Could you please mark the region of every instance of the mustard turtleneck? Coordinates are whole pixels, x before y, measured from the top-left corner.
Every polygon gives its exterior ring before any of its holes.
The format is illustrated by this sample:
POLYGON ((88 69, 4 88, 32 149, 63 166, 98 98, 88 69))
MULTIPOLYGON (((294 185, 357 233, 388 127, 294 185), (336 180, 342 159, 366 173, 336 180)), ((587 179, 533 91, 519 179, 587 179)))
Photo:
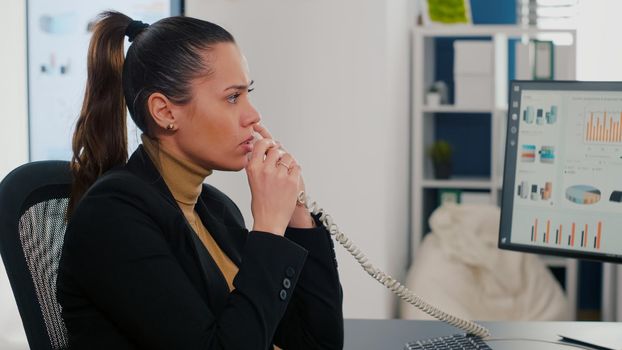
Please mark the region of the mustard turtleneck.
POLYGON ((145 150, 162 176, 165 182, 188 222, 200 239, 216 263, 226 279, 230 291, 234 289, 233 280, 239 269, 221 249, 201 221, 194 207, 202 190, 202 184, 206 177, 210 175, 212 171, 204 168, 190 161, 178 158, 172 155, 159 145, 158 141, 143 134, 141 137, 145 150))

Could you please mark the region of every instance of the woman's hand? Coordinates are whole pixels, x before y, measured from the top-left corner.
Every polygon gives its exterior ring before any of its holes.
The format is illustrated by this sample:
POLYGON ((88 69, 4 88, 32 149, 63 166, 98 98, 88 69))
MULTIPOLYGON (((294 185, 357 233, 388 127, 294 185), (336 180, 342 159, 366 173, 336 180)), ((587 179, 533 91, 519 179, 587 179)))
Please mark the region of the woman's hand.
POLYGON ((254 220, 253 230, 273 233, 282 236, 291 218, 296 205, 300 175, 300 169, 291 156, 279 148, 278 144, 270 138, 265 138, 255 143, 246 170, 252 196, 251 209, 254 220))
MULTIPOLYGON (((295 209, 289 219, 288 226, 298 228, 311 228, 316 226, 307 208, 300 206, 295 206, 295 209)), ((293 201, 295 205, 298 193, 305 190, 305 184, 297 161, 289 154, 285 151, 279 143, 275 143, 281 153, 282 157, 280 161, 291 168, 296 167, 299 171, 299 178, 298 187, 296 192, 296 196, 293 201)), ((253 129, 264 139, 274 140, 271 134, 266 128, 259 124, 255 124, 253 129)))
MULTIPOLYGON (((316 227, 315 222, 311 216, 309 211, 306 207, 297 205, 296 206, 289 223, 288 226, 295 228, 311 228, 316 227)), ((298 194, 301 191, 305 191, 305 186, 304 181, 302 175, 300 175, 299 188, 298 194)))

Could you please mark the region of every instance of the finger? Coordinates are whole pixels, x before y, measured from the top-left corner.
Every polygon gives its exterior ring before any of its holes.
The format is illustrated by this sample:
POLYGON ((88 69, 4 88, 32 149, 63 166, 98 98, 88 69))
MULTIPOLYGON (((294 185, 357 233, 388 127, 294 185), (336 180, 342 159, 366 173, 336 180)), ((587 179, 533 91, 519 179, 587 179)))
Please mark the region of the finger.
POLYGON ((284 162, 280 160, 278 162, 277 160, 276 167, 278 172, 283 174, 284 175, 288 174, 291 168, 284 162))
POLYGON ((264 158, 269 149, 276 149, 276 143, 271 139, 263 139, 258 141, 254 145, 253 150, 251 156, 249 160, 249 164, 252 163, 262 163, 264 160, 264 158))
POLYGON ((286 153, 281 159, 280 161, 285 163, 285 164, 289 166, 290 169, 294 167, 298 167, 301 172, 302 170, 296 159, 289 153, 286 153))
POLYGON ((294 165, 295 165, 295 161, 293 161, 293 159, 289 154, 285 154, 282 158, 279 159, 276 163, 277 168, 279 168, 279 172, 283 172, 283 171, 289 174, 289 173, 294 165))
POLYGON ((296 168, 300 169, 300 167, 298 163, 297 163, 295 159, 293 159, 290 163, 290 170, 294 168, 296 168))
POLYGON ((284 151, 287 152, 287 150, 286 150, 281 142, 275 140, 276 143, 279 148, 284 151))
POLYGON ((264 138, 273 139, 272 135, 271 134, 266 127, 258 123, 253 125, 253 129, 258 133, 264 138))
POLYGON ((293 165, 291 164, 295 164, 295 160, 293 158, 290 154, 284 152, 284 153, 278 161, 290 167, 293 165))
POLYGON ((284 152, 275 146, 267 150, 266 157, 264 161, 265 164, 269 165, 276 166, 277 161, 282 158, 284 152))
POLYGON ((298 178, 299 184, 300 186, 300 182, 302 178, 301 175, 301 169, 299 165, 295 164, 296 165, 291 166, 289 172, 288 171, 289 176, 292 176, 298 178))
POLYGON ((288 163, 293 165, 294 164, 298 165, 298 163, 295 157, 289 153, 288 154, 291 158, 291 163, 288 163))

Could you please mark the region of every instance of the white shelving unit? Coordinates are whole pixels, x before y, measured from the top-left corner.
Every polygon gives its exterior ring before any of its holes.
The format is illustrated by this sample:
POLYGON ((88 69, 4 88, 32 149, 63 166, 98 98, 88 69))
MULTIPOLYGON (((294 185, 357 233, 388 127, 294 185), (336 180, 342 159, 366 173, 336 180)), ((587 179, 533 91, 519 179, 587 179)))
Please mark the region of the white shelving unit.
POLYGON ((601 307, 602 313, 601 321, 618 322, 622 321, 622 268, 620 265, 612 263, 605 263, 603 266, 603 282, 602 297, 602 305, 601 307))
MULTIPOLYGON (((490 194, 491 203, 499 205, 503 180, 503 160, 505 144, 505 121, 507 112, 508 80, 508 47, 510 39, 518 39, 525 43, 532 39, 541 39, 557 35, 571 37, 570 51, 574 53, 570 65, 574 68, 574 54, 576 47, 576 34, 574 30, 563 29, 559 30, 530 28, 511 25, 478 25, 459 27, 413 27, 413 60, 412 79, 414 95, 412 99, 412 167, 411 206, 412 250, 415 254, 423 236, 428 218, 428 212, 432 210, 432 203, 425 198, 433 197, 425 192, 440 189, 451 189, 484 191, 490 194), (435 44, 434 39, 444 37, 468 38, 479 37, 489 37, 493 45, 493 88, 492 105, 482 108, 476 108, 454 105, 426 106, 424 102, 425 91, 434 81, 435 61, 434 52, 435 44), (461 113, 466 118, 471 114, 489 114, 491 118, 490 145, 490 177, 480 178, 458 177, 442 180, 434 179, 432 163, 426 155, 426 149, 434 142, 436 113, 461 113)), ((550 267, 564 268, 566 291, 570 302, 576 306, 577 294, 577 261, 573 259, 550 258, 546 256, 545 260, 550 267)), ((574 73, 570 74, 566 72, 562 79, 574 79, 574 73)))

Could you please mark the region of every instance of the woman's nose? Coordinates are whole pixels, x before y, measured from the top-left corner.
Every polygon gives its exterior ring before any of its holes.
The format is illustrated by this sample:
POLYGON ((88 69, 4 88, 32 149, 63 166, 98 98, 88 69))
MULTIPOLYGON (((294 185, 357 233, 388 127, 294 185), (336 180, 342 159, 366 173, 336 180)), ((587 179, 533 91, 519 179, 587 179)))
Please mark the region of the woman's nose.
POLYGON ((243 126, 247 126, 255 124, 260 122, 261 120, 261 116, 260 114, 255 108, 252 104, 249 104, 248 108, 244 113, 242 117, 242 122, 243 126))

